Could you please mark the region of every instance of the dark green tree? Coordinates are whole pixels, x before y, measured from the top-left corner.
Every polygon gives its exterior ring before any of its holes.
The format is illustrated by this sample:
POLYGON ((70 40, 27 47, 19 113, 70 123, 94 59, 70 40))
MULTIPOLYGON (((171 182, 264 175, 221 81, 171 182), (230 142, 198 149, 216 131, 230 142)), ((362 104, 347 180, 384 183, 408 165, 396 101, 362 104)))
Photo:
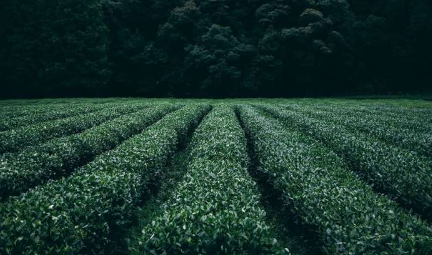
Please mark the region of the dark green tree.
POLYGON ((0 3, 0 81, 6 90, 1 96, 80 96, 84 95, 127 96, 225 97, 236 96, 324 96, 358 94, 413 93, 421 92, 432 82, 429 73, 429 64, 432 59, 432 2, 428 0, 237 0, 92 0, 85 1, 71 0, 5 0, 0 3))
POLYGON ((191 82, 198 82, 197 86, 203 95, 214 97, 233 96, 239 96, 242 89, 241 84, 243 75, 242 70, 242 65, 249 60, 254 49, 252 46, 242 43, 234 36, 229 28, 214 24, 208 30, 195 45, 191 45, 186 48, 187 54, 185 58, 185 72, 187 80, 191 82), (196 75, 202 79, 196 80, 196 75))
POLYGON ((106 83, 111 75, 107 59, 107 47, 108 43, 107 28, 103 21, 102 6, 98 0, 80 1, 75 0, 37 1, 18 0, 20 1, 4 0, 7 11, 6 22, 2 33, 5 33, 4 46, 2 56, 1 65, 5 75, 5 83, 22 91, 27 92, 27 96, 42 95, 96 95, 106 83))

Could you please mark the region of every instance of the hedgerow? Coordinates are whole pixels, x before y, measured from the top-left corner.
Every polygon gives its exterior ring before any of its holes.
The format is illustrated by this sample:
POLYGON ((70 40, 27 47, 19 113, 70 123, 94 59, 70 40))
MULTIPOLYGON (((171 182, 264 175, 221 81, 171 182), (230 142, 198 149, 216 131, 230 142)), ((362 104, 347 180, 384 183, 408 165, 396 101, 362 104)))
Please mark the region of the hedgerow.
POLYGON ((15 152, 29 146, 34 146, 51 139, 78 133, 107 121, 123 115, 124 114, 135 112, 144 107, 138 104, 138 105, 117 106, 92 113, 85 114, 69 118, 46 122, 44 122, 28 126, 3 132, 0 132, 0 153, 11 152, 15 152))
POLYGON ((129 224, 135 209, 147 187, 164 168, 164 166, 176 150, 180 136, 188 131, 209 110, 209 106, 202 105, 198 106, 187 106, 165 117, 139 134, 126 141, 114 150, 104 153, 69 177, 37 187, 19 197, 6 202, 0 208, 0 254, 107 254, 113 243, 111 236, 113 232, 123 228, 129 224))
POLYGON ((169 105, 160 105, 129 114, 104 123, 100 125, 87 130, 82 133, 53 140, 39 146, 31 147, 19 153, 8 155, 3 159, 0 160, 0 199, 13 195, 17 195, 52 178, 58 178, 66 175, 76 167, 90 161, 95 156, 116 146, 126 139, 138 133, 146 127, 155 122, 169 112, 177 108, 177 107, 169 105))
POLYGON ((323 142, 342 157, 349 163, 351 169, 357 172, 370 183, 374 184, 375 189, 381 191, 404 204, 427 218, 432 217, 432 179, 431 170, 432 162, 421 157, 410 151, 386 144, 362 133, 348 130, 342 126, 311 118, 297 112, 284 110, 276 107, 266 106, 267 110, 290 126, 296 125, 308 134, 323 142))
POLYGON ((150 224, 144 227, 138 241, 131 248, 133 254, 289 254, 288 249, 284 249, 277 241, 265 218, 265 212, 259 203, 260 195, 255 183, 247 172, 248 160, 245 135, 239 124, 232 108, 227 106, 217 106, 203 121, 194 134, 191 143, 191 151, 186 175, 167 202, 161 206, 150 224))
POLYGON ((290 126, 286 127, 277 121, 261 115, 253 107, 241 106, 239 113, 240 117, 244 123, 246 132, 250 135, 259 165, 258 169, 269 177, 269 181, 273 186, 282 191, 284 200, 299 218, 302 224, 317 234, 323 245, 323 250, 328 254, 392 254, 432 254, 432 229, 417 217, 409 214, 398 207, 396 203, 384 196, 373 192, 371 187, 359 180, 356 175, 350 172, 346 164, 332 151, 310 137, 290 126))

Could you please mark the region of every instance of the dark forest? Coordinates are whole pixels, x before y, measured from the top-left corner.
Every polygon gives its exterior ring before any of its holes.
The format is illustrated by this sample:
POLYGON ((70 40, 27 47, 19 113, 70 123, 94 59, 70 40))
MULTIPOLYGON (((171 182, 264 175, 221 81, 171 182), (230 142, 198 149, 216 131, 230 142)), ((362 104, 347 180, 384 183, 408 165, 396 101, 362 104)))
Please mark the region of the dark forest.
POLYGON ((423 93, 431 87, 432 35, 432 0, 166 0, 1 0, 0 5, 0 68, 1 98, 25 97, 128 96, 161 97, 276 97, 369 95, 423 93))

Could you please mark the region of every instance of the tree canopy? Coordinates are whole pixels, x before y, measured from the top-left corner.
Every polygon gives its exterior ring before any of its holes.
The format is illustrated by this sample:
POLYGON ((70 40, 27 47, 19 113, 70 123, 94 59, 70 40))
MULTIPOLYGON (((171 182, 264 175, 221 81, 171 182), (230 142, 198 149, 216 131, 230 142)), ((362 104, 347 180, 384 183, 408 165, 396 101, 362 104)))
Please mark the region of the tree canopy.
POLYGON ((0 4, 0 80, 2 86, 2 97, 92 96, 203 97, 250 97, 323 96, 361 94, 419 93, 431 86, 430 64, 432 60, 432 2, 428 0, 179 0, 41 0, 3 0, 0 4))

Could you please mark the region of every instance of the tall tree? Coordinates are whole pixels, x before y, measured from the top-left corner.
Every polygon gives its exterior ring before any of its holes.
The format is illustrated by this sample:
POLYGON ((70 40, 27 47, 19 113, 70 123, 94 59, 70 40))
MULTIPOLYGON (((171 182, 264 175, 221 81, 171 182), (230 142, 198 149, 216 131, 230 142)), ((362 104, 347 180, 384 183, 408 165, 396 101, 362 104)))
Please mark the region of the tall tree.
POLYGON ((428 0, 216 0, 40 0, 2 0, 0 7, 0 82, 8 86, 2 96, 38 96, 71 95, 213 97, 246 96, 319 96, 349 94, 418 93, 432 82, 428 66, 432 59, 432 2, 428 0))

